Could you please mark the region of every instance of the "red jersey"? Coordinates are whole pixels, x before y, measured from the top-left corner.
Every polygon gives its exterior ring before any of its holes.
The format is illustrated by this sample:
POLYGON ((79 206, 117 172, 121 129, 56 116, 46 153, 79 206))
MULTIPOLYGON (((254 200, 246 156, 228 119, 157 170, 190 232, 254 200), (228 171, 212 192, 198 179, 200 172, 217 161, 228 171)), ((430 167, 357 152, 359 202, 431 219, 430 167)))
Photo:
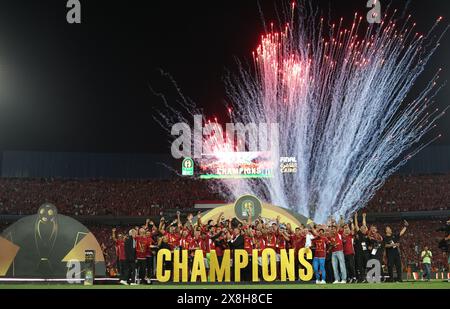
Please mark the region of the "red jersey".
POLYGON ((124 261, 126 259, 125 256, 124 244, 124 240, 116 240, 116 251, 117 257, 118 257, 120 261, 124 261))
POLYGON ((263 237, 258 237, 260 238, 256 238, 256 242, 255 245, 257 250, 258 248, 258 256, 260 256, 262 255, 262 251, 266 248, 266 239, 263 237))
POLYGON ((184 250, 188 250, 189 248, 190 242, 192 241, 192 237, 189 235, 185 236, 187 237, 181 237, 179 241, 179 246, 184 250))
POLYGON ((270 235, 267 235, 266 245, 265 246, 266 248, 270 248, 275 250, 277 245, 277 239, 276 235, 272 234, 268 234, 270 235))
POLYGON ((201 226, 200 231, 202 235, 205 234, 209 233, 208 232, 208 227, 206 225, 202 225, 204 226, 201 226))
POLYGON ((203 252, 204 256, 205 256, 207 255, 205 254, 210 252, 210 245, 209 236, 205 236, 207 237, 200 239, 200 247, 203 252))
POLYGON ((305 237, 301 235, 300 236, 296 235, 292 235, 290 238, 291 246, 295 251, 296 255, 300 249, 305 247, 306 243, 306 237, 305 237))
POLYGON ((285 238, 281 235, 278 235, 276 241, 276 252, 279 253, 280 253, 280 250, 286 249, 286 242, 285 238))
POLYGON ((253 238, 249 236, 245 235, 244 238, 244 250, 246 250, 249 255, 252 255, 253 245, 253 238))
POLYGON ((148 245, 147 237, 143 236, 136 236, 135 241, 136 239, 136 258, 139 259, 146 259, 146 257, 148 245))
POLYGON ((190 250, 196 250, 201 249, 201 239, 197 239, 193 238, 190 242, 188 248, 190 250))
POLYGON ((325 258, 326 256, 326 247, 329 242, 327 238, 326 237, 316 236, 312 241, 315 247, 314 257, 317 258, 325 258))
POLYGON ((343 235, 343 250, 345 255, 351 255, 355 253, 354 251, 353 238, 354 238, 352 234, 350 234, 346 236, 343 235))
POLYGON ((167 233, 168 241, 168 243, 172 251, 173 249, 179 245, 179 241, 180 237, 179 234, 175 233, 167 233))
POLYGON ((209 243, 210 251, 213 250, 217 249, 216 248, 215 242, 210 238, 209 239, 209 243))
POLYGON ((342 233, 338 233, 334 236, 330 236, 329 241, 330 239, 331 244, 333 244, 332 252, 344 251, 343 250, 343 236, 340 234, 342 233))

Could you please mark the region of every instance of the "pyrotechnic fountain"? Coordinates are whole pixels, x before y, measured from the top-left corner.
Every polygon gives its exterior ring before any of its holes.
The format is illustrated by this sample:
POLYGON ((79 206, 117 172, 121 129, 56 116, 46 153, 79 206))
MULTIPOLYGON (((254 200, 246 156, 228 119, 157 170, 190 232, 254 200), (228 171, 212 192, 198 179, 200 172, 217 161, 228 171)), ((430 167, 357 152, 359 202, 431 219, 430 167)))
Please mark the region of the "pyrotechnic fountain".
MULTIPOLYGON (((362 17, 355 14, 353 23, 347 29, 342 18, 338 23, 327 26, 323 19, 318 20, 295 10, 299 16, 294 18, 293 7, 291 20, 283 26, 283 30, 275 31, 273 26, 262 36, 260 44, 253 54, 254 68, 247 68, 241 65, 239 73, 227 81, 228 99, 234 105, 230 115, 232 123, 279 123, 279 139, 271 148, 272 159, 277 163, 280 157, 297 157, 298 173, 285 175, 275 171, 273 177, 256 180, 235 179, 219 181, 234 198, 245 193, 255 194, 274 204, 291 209, 314 219, 318 222, 325 222, 329 216, 349 215, 356 210, 365 206, 384 182, 391 175, 409 159, 435 139, 419 144, 423 136, 435 127, 435 121, 445 113, 433 107, 433 98, 439 90, 437 83, 439 71, 414 99, 408 96, 418 78, 424 70, 427 63, 439 45, 440 37, 431 37, 442 18, 439 18, 428 34, 423 35, 416 33, 414 24, 409 16, 399 25, 394 19, 395 13, 384 16, 381 25, 369 25, 362 17)), ((230 148, 218 144, 217 149, 230 148)))

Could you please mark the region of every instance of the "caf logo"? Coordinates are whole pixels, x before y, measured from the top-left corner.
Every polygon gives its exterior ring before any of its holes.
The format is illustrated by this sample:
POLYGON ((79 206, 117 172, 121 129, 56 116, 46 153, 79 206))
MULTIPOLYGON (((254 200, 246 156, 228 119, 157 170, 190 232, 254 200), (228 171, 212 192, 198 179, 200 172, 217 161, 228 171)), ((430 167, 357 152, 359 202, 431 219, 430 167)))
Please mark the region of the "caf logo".
POLYGON ((234 211, 235 209, 235 214, 238 219, 245 221, 251 216, 252 219, 256 219, 257 217, 261 215, 262 209, 262 204, 260 200, 254 196, 250 195, 246 195, 241 197, 236 201, 234 211))

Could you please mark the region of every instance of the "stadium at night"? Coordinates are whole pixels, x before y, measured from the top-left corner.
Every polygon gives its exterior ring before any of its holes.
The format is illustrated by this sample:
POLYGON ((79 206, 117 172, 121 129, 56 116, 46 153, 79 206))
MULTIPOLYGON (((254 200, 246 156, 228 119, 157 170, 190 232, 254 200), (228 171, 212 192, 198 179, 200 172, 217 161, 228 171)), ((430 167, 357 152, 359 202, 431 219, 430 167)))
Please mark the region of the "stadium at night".
MULTIPOLYGON (((168 3, 163 1, 122 5, 80 0, 31 2, 23 0, 0 3, 0 290, 112 290, 120 292, 137 289, 161 303, 209 305, 219 304, 296 304, 301 296, 295 292, 335 294, 332 290, 396 290, 408 300, 407 290, 438 290, 450 288, 450 144, 448 40, 450 5, 444 0, 417 1, 358 0, 346 1, 315 0, 277 0, 168 3)), ((438 291, 431 298, 436 301, 445 295, 438 291)))

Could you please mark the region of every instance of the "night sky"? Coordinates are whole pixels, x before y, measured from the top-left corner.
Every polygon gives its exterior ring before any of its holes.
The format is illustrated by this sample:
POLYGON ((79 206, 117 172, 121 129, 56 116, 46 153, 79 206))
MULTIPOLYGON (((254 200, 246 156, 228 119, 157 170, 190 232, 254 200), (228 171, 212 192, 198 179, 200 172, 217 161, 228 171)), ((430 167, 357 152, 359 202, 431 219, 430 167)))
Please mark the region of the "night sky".
MULTIPOLYGON (((167 135, 153 120, 154 108, 161 104, 149 89, 149 85, 170 95, 171 90, 162 80, 159 69, 163 69, 174 77, 183 93, 205 108, 208 115, 223 113, 225 97, 222 78, 227 69, 232 71, 236 68, 235 57, 248 61, 264 29, 257 0, 191 1, 130 1, 82 0, 82 25, 68 24, 66 20, 66 0, 0 0, 0 150, 21 150, 168 153, 167 135)), ((415 17, 419 30, 426 31, 439 16, 444 16, 446 24, 450 22, 450 0, 412 0, 407 11, 415 17)), ((338 1, 312 1, 337 21, 342 15, 350 21, 355 11, 366 15, 366 0, 338 1)), ((450 32, 427 69, 430 77, 439 67, 443 67, 442 81, 450 81, 450 67, 448 59, 450 52, 450 32)), ((450 117, 448 113, 440 122, 435 135, 442 133, 443 137, 437 144, 450 144, 450 117)), ((260 0, 260 5, 268 22, 276 18, 275 2, 281 5, 281 1, 260 0)), ((449 105, 450 84, 437 97, 441 107, 449 105)), ((395 0, 392 5, 401 8, 405 6, 406 1, 395 0)), ((384 8, 389 1, 381 0, 384 8)))

